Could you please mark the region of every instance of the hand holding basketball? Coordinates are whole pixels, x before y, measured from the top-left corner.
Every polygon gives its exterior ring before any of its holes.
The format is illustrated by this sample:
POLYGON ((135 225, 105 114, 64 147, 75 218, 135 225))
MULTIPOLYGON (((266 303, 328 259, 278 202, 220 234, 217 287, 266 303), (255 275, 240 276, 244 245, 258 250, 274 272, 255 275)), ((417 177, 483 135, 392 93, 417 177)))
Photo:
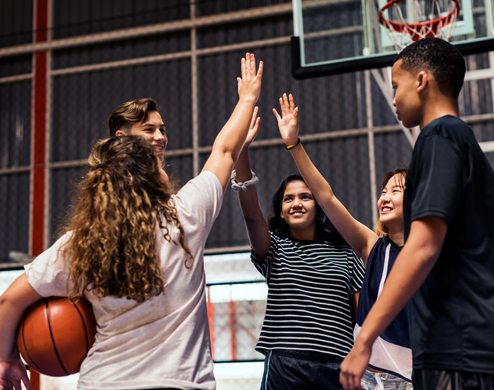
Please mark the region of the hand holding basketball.
POLYGON ((285 92, 282 98, 279 99, 282 116, 280 116, 277 111, 273 107, 273 112, 278 121, 279 130, 282 138, 286 145, 295 145, 298 141, 298 133, 299 129, 298 120, 298 107, 296 107, 291 93, 288 98, 285 92))
POLYGON ((25 367, 20 358, 10 361, 0 362, 0 390, 16 390, 21 389, 21 382, 24 383, 27 390, 32 390, 25 367))

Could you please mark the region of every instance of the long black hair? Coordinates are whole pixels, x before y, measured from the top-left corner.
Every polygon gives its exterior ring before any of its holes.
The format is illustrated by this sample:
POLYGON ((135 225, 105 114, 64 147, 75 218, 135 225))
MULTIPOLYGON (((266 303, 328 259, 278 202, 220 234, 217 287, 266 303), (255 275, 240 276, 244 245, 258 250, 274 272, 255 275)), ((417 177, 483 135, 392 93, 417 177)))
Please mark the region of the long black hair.
MULTIPOLYGON (((283 197, 287 186, 290 182, 299 181, 305 182, 301 174, 296 173, 290 175, 281 182, 280 186, 272 198, 272 213, 268 219, 268 226, 270 231, 277 236, 284 238, 290 238, 291 236, 290 228, 286 221, 281 216, 283 197)), ((316 208, 316 234, 318 238, 336 245, 348 245, 329 219, 325 214, 314 197, 316 208)))

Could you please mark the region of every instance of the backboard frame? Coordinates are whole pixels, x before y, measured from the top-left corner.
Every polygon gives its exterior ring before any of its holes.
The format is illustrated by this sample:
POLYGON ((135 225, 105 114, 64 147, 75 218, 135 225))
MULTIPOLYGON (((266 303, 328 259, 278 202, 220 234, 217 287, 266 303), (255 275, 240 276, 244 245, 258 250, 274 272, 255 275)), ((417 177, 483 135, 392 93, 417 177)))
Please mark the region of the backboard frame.
MULTIPOLYGON (((307 63, 305 57, 304 24, 302 10, 302 0, 292 0, 294 23, 294 35, 291 39, 292 67, 292 76, 296 79, 305 79, 387 67, 392 65, 399 51, 389 49, 391 40, 387 35, 387 31, 380 25, 381 31, 377 31, 382 46, 389 50, 382 53, 373 53, 373 46, 369 42, 374 39, 375 26, 378 22, 373 19, 375 11, 370 4, 372 0, 362 0, 362 11, 363 51, 362 55, 331 60, 307 63)), ((457 47, 464 56, 482 53, 494 50, 494 29, 492 13, 493 9, 492 0, 486 0, 486 25, 492 27, 486 29, 489 36, 478 38, 468 38, 473 35, 471 27, 473 23, 471 6, 466 6, 463 20, 458 22, 456 35, 461 34, 468 37, 464 41, 450 42, 457 47)), ((471 0, 463 0, 468 5, 471 0)), ((382 2, 386 0, 378 0, 382 2)))

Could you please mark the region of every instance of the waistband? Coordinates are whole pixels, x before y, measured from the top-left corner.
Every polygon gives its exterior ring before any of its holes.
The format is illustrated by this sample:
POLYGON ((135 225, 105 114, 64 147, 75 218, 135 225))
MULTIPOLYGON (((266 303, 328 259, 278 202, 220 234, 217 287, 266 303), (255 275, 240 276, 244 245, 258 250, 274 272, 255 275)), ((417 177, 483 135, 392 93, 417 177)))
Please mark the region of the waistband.
POLYGON ((271 351, 273 356, 274 355, 287 357, 291 357, 303 360, 314 361, 325 363, 341 363, 344 359, 341 357, 327 354, 318 352, 308 351, 287 350, 281 349, 274 349, 271 351))

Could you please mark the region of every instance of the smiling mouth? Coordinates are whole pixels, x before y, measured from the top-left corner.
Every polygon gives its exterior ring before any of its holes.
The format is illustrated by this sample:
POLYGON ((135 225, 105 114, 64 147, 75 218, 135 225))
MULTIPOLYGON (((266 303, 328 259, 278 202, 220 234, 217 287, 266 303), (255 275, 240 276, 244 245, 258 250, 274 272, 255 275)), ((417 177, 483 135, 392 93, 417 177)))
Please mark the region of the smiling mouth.
POLYGON ((393 209, 389 207, 383 207, 381 210, 382 214, 383 213, 391 212, 393 209))
POLYGON ((154 150, 155 148, 155 152, 159 153, 163 153, 164 151, 166 146, 164 145, 155 145, 154 150))

